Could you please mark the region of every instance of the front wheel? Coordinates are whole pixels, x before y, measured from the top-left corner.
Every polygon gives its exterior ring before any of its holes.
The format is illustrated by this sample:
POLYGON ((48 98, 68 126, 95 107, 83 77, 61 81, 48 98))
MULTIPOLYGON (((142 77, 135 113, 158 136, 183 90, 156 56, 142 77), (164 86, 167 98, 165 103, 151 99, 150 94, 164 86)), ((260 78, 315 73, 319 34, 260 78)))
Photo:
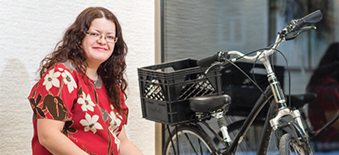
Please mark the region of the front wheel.
POLYGON ((309 150, 309 145, 304 142, 300 142, 300 144, 299 145, 297 141, 294 136, 293 138, 290 133, 286 133, 280 138, 279 147, 279 151, 280 155, 308 155, 313 154, 312 151, 309 150))
POLYGON ((163 155, 176 155, 180 153, 180 155, 211 155, 216 154, 216 146, 214 142, 212 140, 199 126, 187 125, 181 125, 183 126, 178 126, 176 130, 173 130, 172 135, 172 137, 169 137, 167 141, 165 147, 164 145, 163 155))

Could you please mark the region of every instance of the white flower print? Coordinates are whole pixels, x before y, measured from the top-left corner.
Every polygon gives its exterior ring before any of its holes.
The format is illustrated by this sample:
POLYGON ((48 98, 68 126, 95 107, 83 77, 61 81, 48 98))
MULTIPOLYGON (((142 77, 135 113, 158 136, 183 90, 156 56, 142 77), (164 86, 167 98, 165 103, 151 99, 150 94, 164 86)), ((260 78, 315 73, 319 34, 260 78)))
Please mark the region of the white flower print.
POLYGON ((93 101, 92 101, 89 93, 86 97, 86 95, 83 91, 82 96, 82 98, 78 98, 77 102, 80 104, 82 104, 81 108, 82 108, 83 111, 88 111, 86 110, 94 111, 94 108, 93 108, 95 105, 93 101))
POLYGON ((114 137, 115 140, 114 141, 117 146, 117 149, 119 149, 120 145, 120 140, 117 136, 119 133, 119 127, 121 123, 122 116, 121 116, 118 114, 114 114, 114 111, 111 111, 110 114, 110 118, 112 119, 110 123, 109 129, 111 133, 114 137))
POLYGON ((69 93, 70 93, 75 89, 73 88, 77 88, 77 84, 76 84, 74 79, 70 72, 69 73, 66 69, 61 75, 62 75, 64 83, 67 85, 69 93))
POLYGON ((54 74, 54 69, 51 69, 48 73, 44 78, 44 80, 43 84, 48 92, 51 87, 52 89, 52 86, 58 87, 59 88, 60 87, 60 83, 58 79, 59 75, 60 77, 60 72, 55 72, 54 74))
POLYGON ((118 151, 120 148, 120 139, 117 137, 116 133, 114 133, 113 134, 112 129, 110 125, 109 130, 114 138, 114 141, 117 146, 118 151))
POLYGON ((120 139, 119 138, 115 136, 115 143, 117 146, 118 151, 120 148, 120 139))
POLYGON ((111 104, 110 106, 112 110, 110 113, 111 122, 110 123, 109 130, 114 137, 114 142, 117 146, 118 151, 120 148, 120 140, 117 135, 120 133, 119 128, 121 124, 123 117, 118 113, 114 113, 114 108, 111 104))
POLYGON ((115 114, 114 111, 111 111, 110 114, 111 119, 112 119, 110 123, 110 127, 113 133, 116 135, 118 134, 118 130, 121 123, 122 116, 118 114, 115 114))
POLYGON ((84 131, 86 131, 86 132, 90 130, 95 134, 97 131, 97 129, 103 129, 103 128, 100 123, 97 122, 99 118, 99 116, 98 115, 94 115, 92 118, 87 112, 85 116, 86 119, 82 119, 80 122, 84 127, 85 125, 84 131))

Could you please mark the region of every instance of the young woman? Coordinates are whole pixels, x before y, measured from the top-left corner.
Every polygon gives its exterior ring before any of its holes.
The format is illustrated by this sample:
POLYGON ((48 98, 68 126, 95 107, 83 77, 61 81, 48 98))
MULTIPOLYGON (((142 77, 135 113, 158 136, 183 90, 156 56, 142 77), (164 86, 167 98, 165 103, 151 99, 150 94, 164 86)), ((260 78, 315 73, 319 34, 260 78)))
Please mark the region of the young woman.
MULTIPOLYGON (((311 92, 317 94, 317 99, 309 104, 308 107, 309 118, 312 124, 315 131, 323 127, 324 125, 338 114, 339 114, 339 75, 339 43, 332 43, 327 50, 320 62, 317 69, 313 73, 307 86, 307 92, 311 92)), ((319 138, 313 141, 328 142, 339 142, 339 121, 337 121, 329 127, 326 131, 319 136, 319 138)))
POLYGON ((40 74, 40 80, 32 89, 29 98, 34 114, 33 120, 34 134, 32 141, 33 155, 60 154, 75 154, 118 155, 131 154, 135 155, 142 154, 137 147, 127 139, 124 126, 127 122, 128 109, 124 102, 126 95, 125 91, 127 83, 123 76, 126 68, 125 57, 127 53, 127 47, 124 41, 120 25, 115 15, 107 9, 100 7, 90 7, 81 12, 73 24, 67 29, 62 40, 57 45, 54 51, 43 59, 39 70, 40 74))

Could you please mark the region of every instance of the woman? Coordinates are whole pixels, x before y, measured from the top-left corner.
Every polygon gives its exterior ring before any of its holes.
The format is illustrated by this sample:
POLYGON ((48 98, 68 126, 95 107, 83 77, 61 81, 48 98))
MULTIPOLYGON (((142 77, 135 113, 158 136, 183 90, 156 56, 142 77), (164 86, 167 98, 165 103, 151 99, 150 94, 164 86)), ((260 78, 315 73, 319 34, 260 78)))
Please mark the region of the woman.
MULTIPOLYGON (((312 124, 315 131, 321 128, 329 121, 339 113, 339 69, 339 43, 332 43, 329 47, 319 63, 318 68, 314 72, 307 86, 307 92, 312 92, 317 94, 317 99, 309 104, 308 112, 309 114, 309 118, 312 124)), ((337 121, 329 127, 324 133, 322 133, 316 141, 327 142, 339 142, 339 121, 337 121)))
POLYGON ((137 147, 127 139, 124 126, 127 122, 128 109, 124 102, 125 92, 127 83, 123 75, 126 69, 125 58, 127 51, 127 47, 123 39, 121 28, 119 23, 115 15, 105 8, 99 7, 90 7, 81 12, 73 24, 67 29, 62 40, 57 45, 54 52, 53 52, 42 60, 40 70, 40 80, 33 88, 28 98, 34 112, 33 122, 34 130, 34 135, 32 141, 33 154, 95 154, 99 155, 104 154, 114 155, 122 154, 142 154, 137 147))

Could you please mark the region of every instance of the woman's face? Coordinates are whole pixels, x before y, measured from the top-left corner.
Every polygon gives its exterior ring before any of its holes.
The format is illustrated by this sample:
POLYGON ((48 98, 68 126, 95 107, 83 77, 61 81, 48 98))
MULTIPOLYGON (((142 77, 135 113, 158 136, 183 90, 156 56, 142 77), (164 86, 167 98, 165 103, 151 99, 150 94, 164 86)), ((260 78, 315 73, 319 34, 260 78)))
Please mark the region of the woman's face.
POLYGON ((93 20, 87 33, 82 41, 82 47, 85 52, 86 56, 86 61, 88 65, 87 67, 99 67, 99 65, 105 61, 112 55, 115 44, 114 42, 107 42, 106 38, 107 36, 114 37, 116 36, 116 29, 115 24, 111 21, 104 18, 97 18, 93 20))

